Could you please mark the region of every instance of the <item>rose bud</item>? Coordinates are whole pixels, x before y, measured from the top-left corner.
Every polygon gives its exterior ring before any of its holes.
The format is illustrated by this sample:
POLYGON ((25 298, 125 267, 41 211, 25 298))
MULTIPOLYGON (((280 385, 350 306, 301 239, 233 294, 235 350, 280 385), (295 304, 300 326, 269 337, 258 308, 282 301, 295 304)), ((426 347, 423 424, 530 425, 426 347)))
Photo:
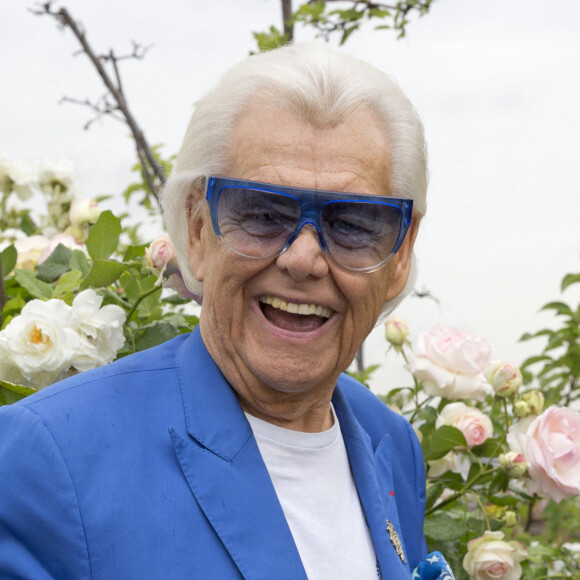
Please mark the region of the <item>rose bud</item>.
POLYGON ((499 397, 510 397, 517 393, 523 382, 522 375, 518 367, 506 362, 501 362, 495 361, 486 370, 485 375, 490 384, 492 385, 495 392, 499 397))
POLYGON ((514 511, 510 510, 507 510, 504 514, 502 518, 503 521, 505 526, 509 528, 509 527, 513 527, 517 525, 519 520, 517 515, 514 511))
POLYGON ((404 344, 409 333, 409 329, 406 322, 403 318, 394 316, 387 319, 385 323, 385 333, 386 339, 396 350, 400 351, 403 344, 404 344))
POLYGON ((79 227, 87 223, 96 223, 100 215, 100 210, 96 200, 87 198, 76 198, 71 203, 69 211, 69 219, 72 225, 79 227))
POLYGON ((499 464, 503 471, 511 478, 520 478, 527 472, 527 463, 523 455, 513 451, 509 451, 499 456, 498 459, 499 464))
POLYGON ((513 411, 515 416, 519 418, 523 418, 527 417, 530 413, 530 408, 527 402, 523 400, 519 400, 514 402, 513 407, 513 411))
POLYGON ((538 390, 532 390, 527 392, 523 395, 523 399, 527 404, 529 408, 529 412, 532 414, 539 415, 543 411, 544 405, 545 400, 543 394, 538 390))

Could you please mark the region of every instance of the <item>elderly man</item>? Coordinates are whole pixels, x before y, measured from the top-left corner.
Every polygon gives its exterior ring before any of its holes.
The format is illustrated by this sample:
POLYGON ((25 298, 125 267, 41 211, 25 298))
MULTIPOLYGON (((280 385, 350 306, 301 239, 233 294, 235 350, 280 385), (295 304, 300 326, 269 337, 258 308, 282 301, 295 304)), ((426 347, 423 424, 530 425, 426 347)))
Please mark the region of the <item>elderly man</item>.
POLYGON ((391 79, 365 62, 312 45, 296 46, 248 58, 232 69, 196 107, 173 173, 163 194, 167 228, 175 243, 182 272, 191 292, 204 297, 199 328, 190 335, 67 380, 0 412, 0 578, 187 579, 406 579, 427 551, 422 530, 426 486, 421 451, 411 426, 343 372, 379 318, 409 289, 413 245, 425 207, 426 163, 422 126, 410 103, 391 79))

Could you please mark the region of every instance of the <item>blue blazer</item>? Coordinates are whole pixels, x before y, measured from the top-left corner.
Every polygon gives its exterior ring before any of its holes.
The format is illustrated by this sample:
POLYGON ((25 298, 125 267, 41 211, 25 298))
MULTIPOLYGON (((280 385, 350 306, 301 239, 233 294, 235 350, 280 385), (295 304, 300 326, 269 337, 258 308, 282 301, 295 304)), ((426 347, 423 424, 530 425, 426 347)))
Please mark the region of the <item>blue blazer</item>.
MULTIPOLYGON (((234 393, 205 348, 198 330, 107 366, 72 377, 18 403, 0 408, 0 579, 90 579, 201 579, 306 580, 300 557, 250 427, 234 393)), ((422 531, 425 502, 425 477, 420 446, 409 424, 353 379, 342 375, 335 390, 333 401, 383 577, 392 580, 412 578, 410 571, 427 552, 422 531), (393 525, 403 545, 406 562, 397 554, 386 526, 387 519, 393 525)))

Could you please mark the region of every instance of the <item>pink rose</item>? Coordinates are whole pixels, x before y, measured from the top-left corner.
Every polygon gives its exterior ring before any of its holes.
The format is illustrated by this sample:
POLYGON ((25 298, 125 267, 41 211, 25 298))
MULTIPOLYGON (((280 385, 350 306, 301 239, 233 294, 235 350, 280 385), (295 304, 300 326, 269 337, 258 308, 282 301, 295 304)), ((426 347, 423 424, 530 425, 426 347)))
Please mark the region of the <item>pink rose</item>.
POLYGON ((452 399, 471 398, 477 400, 483 400, 491 388, 483 373, 490 362, 491 350, 486 341, 467 332, 461 332, 451 328, 444 328, 437 326, 424 333, 420 334, 417 352, 410 360, 408 368, 415 378, 422 382, 426 393, 431 396, 438 396, 452 399))
POLYGON ((511 427, 508 434, 508 443, 512 450, 523 455, 527 462, 530 480, 526 485, 531 492, 540 493, 558 502, 571 496, 580 494, 580 413, 565 407, 551 406, 538 417, 529 417, 520 421, 511 427))
POLYGON ((493 426, 490 418, 476 408, 470 407, 461 402, 447 404, 442 410, 436 422, 436 427, 438 428, 443 425, 453 426, 461 431, 465 437, 468 446, 470 447, 482 444, 487 439, 493 436, 493 426))
POLYGON ((486 531, 482 536, 468 542, 468 550, 463 561, 463 566, 471 580, 520 580, 522 572, 520 562, 528 557, 527 549, 517 541, 503 542, 504 535, 501 531, 496 532, 486 531))

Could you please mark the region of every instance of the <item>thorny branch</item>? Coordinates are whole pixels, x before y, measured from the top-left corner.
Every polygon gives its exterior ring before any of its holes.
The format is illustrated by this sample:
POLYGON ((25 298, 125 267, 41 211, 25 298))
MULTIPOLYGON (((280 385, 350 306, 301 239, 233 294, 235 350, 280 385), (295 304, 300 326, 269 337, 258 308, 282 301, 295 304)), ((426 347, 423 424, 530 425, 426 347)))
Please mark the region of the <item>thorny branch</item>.
POLYGON ((87 100, 83 101, 67 98, 61 100, 88 106, 96 112, 96 117, 85 125, 86 129, 97 119, 104 115, 109 115, 118 120, 124 121, 129 127, 133 136, 138 156, 142 165, 144 177, 150 191, 157 199, 159 190, 166 180, 164 168, 157 161, 142 131, 129 108, 123 89, 118 67, 119 61, 131 58, 141 59, 149 49, 133 42, 133 51, 130 55, 116 56, 111 49, 107 55, 97 55, 89 44, 83 26, 74 20, 66 8, 54 9, 52 0, 37 5, 34 14, 51 16, 64 28, 69 27, 81 45, 82 50, 88 57, 96 69, 108 91, 96 104, 87 100), (105 67, 105 63, 111 63, 114 73, 114 80, 109 74, 105 67), (107 97, 112 96, 112 101, 107 97))

